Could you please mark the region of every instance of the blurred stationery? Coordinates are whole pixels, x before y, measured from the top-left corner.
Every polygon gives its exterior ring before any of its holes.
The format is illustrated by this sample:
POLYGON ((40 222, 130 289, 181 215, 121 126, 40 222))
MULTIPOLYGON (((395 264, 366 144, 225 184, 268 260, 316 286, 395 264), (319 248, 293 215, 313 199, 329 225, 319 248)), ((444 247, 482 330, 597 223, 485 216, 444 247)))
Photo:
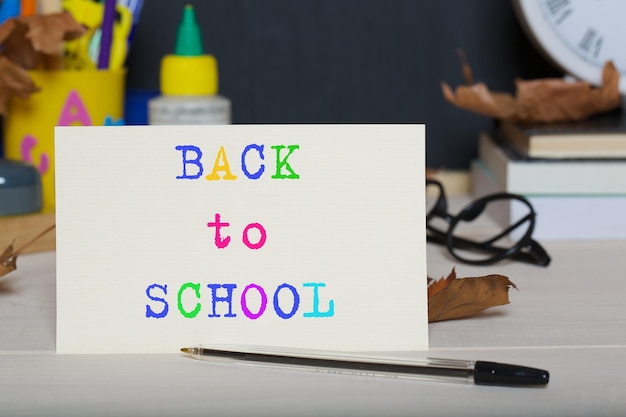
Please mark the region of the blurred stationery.
POLYGON ((231 101, 218 93, 218 67, 216 58, 212 55, 204 53, 200 27, 197 22, 194 8, 188 4, 183 10, 183 14, 177 30, 176 43, 174 53, 165 55, 161 61, 160 76, 160 96, 152 98, 148 103, 148 120, 150 125, 190 125, 213 124, 231 124, 231 101))
POLYGON ((503 191, 524 194, 626 194, 626 159, 616 158, 565 158, 561 159, 547 158, 530 158, 517 152, 498 131, 480 133, 478 143, 478 158, 494 175, 503 191))
MULTIPOLYGON (((113 29, 115 18, 115 0, 105 0, 104 5, 103 17, 101 24, 101 33, 100 44, 97 67, 99 69, 107 69, 110 65, 110 58, 113 39, 113 29)), ((128 38, 130 27, 126 34, 126 38, 128 38)), ((121 43, 126 47, 126 41, 121 43)))
MULTIPOLYGON (((530 158, 522 156, 495 132, 481 132, 478 143, 478 159, 473 161, 471 169, 473 192, 476 197, 497 192, 509 192, 521 194, 529 200, 538 214, 535 235, 538 239, 549 240, 580 240, 621 239, 626 238, 626 217, 622 216, 626 208, 626 159, 560 159, 530 158)), ((515 206, 509 205, 490 212, 493 218, 502 225, 510 224, 511 219, 519 218, 515 206)))
POLYGON ((574 122, 538 123, 528 123, 524 124, 506 120, 498 121, 498 129, 501 133, 500 137, 521 155, 533 158, 621 158, 626 157, 626 114, 620 109, 597 115, 588 119, 574 122))
POLYGON ((0 4, 0 23, 4 22, 10 18, 16 17, 20 15, 20 0, 3 0, 0 4))
POLYGON ((36 0, 21 0, 21 4, 20 13, 21 16, 31 16, 35 14, 36 14, 37 4, 36 0))
POLYGON ((44 15, 49 14, 61 12, 63 9, 62 4, 62 0, 37 0, 37 13, 44 15))
POLYGON ((115 4, 115 0, 106 0, 105 4, 87 0, 64 0, 63 7, 80 23, 87 28, 87 35, 65 44, 65 68, 82 70, 89 69, 121 69, 125 63, 131 30, 136 21, 130 9, 123 5, 115 4))
MULTIPOLYGON (((626 158, 626 137, 626 125, 621 109, 623 103, 619 91, 620 75, 612 61, 606 61, 603 67, 601 85, 595 87, 586 82, 552 78, 529 80, 515 80, 516 95, 490 91, 484 83, 474 82, 471 68, 467 63, 463 52, 459 51, 465 83, 454 90, 442 82, 442 91, 445 99, 457 107, 496 119, 496 128, 491 132, 481 132, 478 143, 478 159, 473 161, 471 169, 473 192, 476 197, 498 192, 518 193, 529 200, 537 212, 536 237, 540 239, 587 239, 626 238, 626 223, 622 214, 626 205, 626 158)), ((492 210, 492 216, 505 225, 518 216, 513 205, 507 204, 492 210)))
MULTIPOLYGON (((54 212, 54 126, 123 125, 123 108, 125 85, 125 64, 132 28, 136 26, 142 2, 138 1, 52 0, 36 2, 23 0, 18 11, 6 9, 10 14, 0 26, 0 114, 5 116, 3 143, 4 156, 12 160, 25 162, 33 166, 40 175, 44 212, 54 212)), ((2 9, 13 4, 7 2, 2 9)))
MULTIPOLYGON (((626 193, 602 194, 576 194, 555 192, 550 194, 524 194, 525 198, 531 203, 537 214, 535 229, 533 235, 543 241, 570 240, 593 240, 622 239, 626 238, 626 218, 623 214, 626 210, 626 193)), ((471 172, 473 195, 477 197, 505 191, 499 180, 481 160, 472 161, 471 172)), ((511 224, 512 219, 518 219, 523 213, 520 206, 508 203, 498 207, 493 205, 488 208, 488 213, 498 225, 505 226, 511 224)))

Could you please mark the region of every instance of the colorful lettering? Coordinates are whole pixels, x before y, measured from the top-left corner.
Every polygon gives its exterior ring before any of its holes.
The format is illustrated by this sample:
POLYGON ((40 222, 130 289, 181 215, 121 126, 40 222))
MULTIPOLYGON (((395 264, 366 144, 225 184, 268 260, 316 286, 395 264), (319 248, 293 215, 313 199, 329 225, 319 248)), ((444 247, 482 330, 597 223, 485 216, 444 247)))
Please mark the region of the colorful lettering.
POLYGON ((117 119, 115 119, 111 116, 106 116, 103 123, 104 126, 122 126, 125 124, 123 118, 117 119))
POLYGON ((283 145, 276 145, 270 147, 276 150, 276 172, 271 178, 278 179, 299 179, 300 177, 292 168, 287 160, 292 153, 297 149, 299 149, 299 145, 291 145, 287 146, 288 152, 286 156, 281 159, 281 150, 286 147, 283 145), (289 175, 282 174, 282 169, 285 168, 289 173, 289 175))
POLYGON ((245 316, 253 320, 257 319, 262 316, 265 311, 267 303, 267 296, 264 290, 261 286, 254 284, 250 284, 244 288, 241 297, 241 307, 243 312, 245 316), (261 298, 260 302, 259 311, 256 313, 252 313, 249 309, 247 305, 247 294, 250 289, 254 289, 258 291, 261 298))
MULTIPOLYGON (((257 180, 261 178, 265 171, 265 157, 264 153, 265 145, 254 144, 250 144, 245 147, 241 153, 241 170, 246 177, 251 180, 257 180), (258 155, 260 162, 256 171, 251 173, 249 159, 251 151, 255 151, 258 155)), ((199 147, 191 145, 179 145, 174 148, 182 152, 183 164, 183 174, 175 178, 180 179, 197 179, 202 175, 203 169, 203 165, 201 161, 202 153, 199 147), (186 170, 188 164, 194 164, 197 168, 193 174, 188 174, 186 170), (188 158, 185 153, 192 150, 195 154, 195 158, 188 158)), ((275 174, 270 178, 275 179, 299 179, 300 175, 296 173, 289 161, 290 156, 294 153, 295 150, 300 149, 300 145, 275 145, 270 147, 276 151, 276 159, 275 174), (286 153, 282 152, 286 148, 286 153)), ((206 175, 205 179, 211 181, 222 180, 236 180, 237 176, 232 173, 224 146, 220 146, 214 162, 212 170, 210 174, 206 175)))
POLYGON ((247 168, 246 160, 246 156, 248 152, 252 149, 256 150, 259 155, 261 160, 264 160, 264 155, 263 153, 264 149, 264 145, 251 144, 246 147, 242 153, 241 158, 241 166, 242 170, 246 176, 250 179, 255 180, 260 178, 264 172, 265 168, 265 164, 261 163, 258 170, 254 173, 250 173, 247 168))
POLYGON ((257 223, 252 223, 247 225, 244 229, 243 233, 242 238, 243 243, 250 249, 257 250, 264 246, 267 236, 265 228, 261 224, 257 223), (256 243, 251 243, 248 236, 248 233, 251 228, 257 229, 260 234, 259 241, 256 243))
POLYGON ((196 296, 196 298, 200 299, 200 284, 196 284, 188 282, 181 286, 178 292, 178 310, 184 317, 189 318, 195 318, 201 310, 201 303, 198 302, 193 310, 190 312, 185 309, 182 302, 182 298, 183 292, 188 288, 192 288, 196 296))
POLYGON ((167 316, 169 309, 168 303, 165 299, 161 297, 157 297, 152 294, 152 290, 156 289, 160 289, 163 293, 163 295, 167 295, 167 285, 160 285, 155 283, 151 285, 146 288, 146 293, 147 297, 153 301, 163 303, 163 309, 159 312, 155 312, 150 305, 146 304, 146 312, 145 314, 146 318, 163 318, 167 316))
POLYGON ((91 126, 92 124, 91 119, 87 110, 77 91, 72 90, 68 95, 61 112, 57 125, 60 126, 69 126, 76 123, 85 126, 91 126))
POLYGON ((215 227, 215 237, 214 241, 216 246, 220 249, 226 248, 230 241, 230 236, 227 236, 224 238, 221 237, 221 233, 220 231, 221 227, 226 227, 230 225, 229 223, 225 222, 221 222, 220 214, 216 212, 215 217, 215 222, 211 222, 207 223, 207 227, 215 227))
POLYGON ((305 312, 303 317, 330 317, 334 316, 334 300, 329 300, 329 309, 325 312, 319 312, 319 293, 318 289, 326 286, 326 283, 318 283, 308 282, 303 284, 304 287, 313 287, 313 312, 305 312))
POLYGON ((198 147, 191 145, 179 145, 174 148, 181 151, 183 167, 183 172, 181 176, 177 176, 176 179, 196 179, 200 177, 203 173, 203 167, 200 161, 202 156, 202 151, 198 147), (187 167, 190 164, 195 165, 197 168, 195 174, 188 174, 187 167), (187 153, 191 152, 195 153, 195 158, 192 159, 188 158, 187 153))
POLYGON ((237 177, 231 173, 225 150, 223 146, 220 146, 211 174, 207 175, 205 178, 210 181, 223 179, 226 180, 235 180, 237 177), (219 176, 218 172, 223 172, 225 173, 223 177, 219 176), (223 161, 223 163, 220 162, 223 161))
MULTIPOLYGON (((239 316, 234 312, 233 296, 238 287, 235 283, 226 284, 208 283, 205 290, 210 293, 210 310, 206 313, 206 318, 234 318, 239 316), (218 310, 218 303, 227 303, 222 308, 218 310), (222 315, 217 311, 228 311, 222 315)), ((260 285, 251 283, 244 287, 239 298, 239 305, 243 314, 247 319, 256 320, 262 317, 267 310, 268 296, 266 290, 260 285)), ((273 307, 277 316, 285 320, 293 318, 299 310, 301 302, 301 295, 294 285, 283 283, 278 286, 273 294, 273 307)), ((201 288, 199 283, 188 282, 181 285, 177 294, 178 311, 185 318, 196 318, 203 307, 201 288), (194 299, 195 304, 185 304, 184 299, 189 303, 194 299)), ((253 180, 261 178, 265 171, 265 145, 249 144, 241 152, 241 169, 246 178, 253 180)), ((203 153, 199 147, 192 145, 177 145, 174 150, 180 151, 182 163, 182 174, 175 179, 198 179, 203 175, 204 169, 202 161, 203 153)), ((300 145, 275 145, 270 147, 276 151, 276 164, 273 179, 300 179, 298 175, 288 160, 296 150, 300 149, 300 145)), ((303 313, 300 317, 307 318, 334 317, 334 299, 329 299, 326 311, 320 310, 320 289, 327 286, 322 282, 305 282, 301 286, 312 288, 312 311, 303 313)), ((246 225, 242 232, 242 243, 248 248, 254 250, 262 249, 267 241, 267 229, 257 221, 246 225)), ((162 318, 168 315, 169 308, 166 299, 167 285, 153 284, 146 289, 146 294, 151 301, 164 304, 160 312, 155 312, 151 305, 146 305, 146 317, 162 318), (164 296, 158 297, 153 294, 157 290, 161 290, 164 296)), ((211 172, 204 177, 210 181, 221 180, 234 180, 238 177, 232 173, 224 146, 220 146, 211 172)), ((229 247, 231 237, 222 230, 230 227, 230 223, 223 220, 220 213, 214 213, 214 219, 206 224, 208 228, 214 228, 214 244, 219 250, 229 247)))
POLYGON ((274 310, 278 316, 284 319, 288 319, 292 317, 298 310, 300 301, 300 297, 296 289, 292 286, 286 283, 283 283, 277 288, 274 294, 273 300, 274 310), (293 303, 291 311, 289 313, 285 313, 282 309, 279 304, 279 293, 283 288, 287 288, 291 291, 293 298, 293 303))
MULTIPOLYGON (((210 283, 205 286, 210 290, 211 303, 210 312, 206 317, 211 318, 234 318, 239 316, 233 311, 233 293, 238 288, 237 284, 231 283, 220 284, 210 283), (226 303, 227 314, 218 314, 217 303, 226 303), (219 290, 225 290, 227 295, 218 295, 219 290)), ((240 297, 240 307, 245 317, 251 320, 257 320, 266 312, 268 299, 265 289, 260 285, 252 283, 245 287, 240 297), (258 311, 253 312, 250 306, 249 299, 254 296, 250 291, 255 291, 258 295, 258 311)), ((295 316, 300 307, 301 297, 296 288, 292 284, 284 283, 276 288, 273 295, 273 307, 277 316, 285 320, 290 319, 295 316), (286 312, 284 304, 288 302, 288 296, 280 296, 286 291, 290 292, 292 300, 291 308, 286 312)), ((177 295, 178 312, 185 318, 196 318, 202 309, 202 297, 200 283, 186 282, 180 286, 177 295), (192 291, 192 297, 197 300, 192 310, 186 309, 183 300, 188 289, 192 291)), ((146 318, 165 318, 169 311, 169 305, 165 297, 168 295, 167 285, 154 283, 148 286, 145 292, 150 300, 162 304, 161 311, 156 311, 156 305, 146 304, 146 318), (158 296, 154 291, 161 291, 163 296, 158 296)), ((334 316, 334 300, 329 300, 329 309, 322 313, 319 308, 320 299, 319 290, 327 285, 322 282, 306 282, 301 286, 313 288, 313 298, 312 302, 313 312, 304 313, 301 317, 306 318, 322 318, 334 316)))
MULTIPOLYGON (((20 147, 21 159, 26 162, 34 165, 35 163, 33 160, 32 150, 36 147, 38 143, 36 138, 31 135, 26 135, 22 140, 20 147)), ((39 164, 37 164, 37 168, 40 174, 44 174, 48 171, 50 164, 50 159, 46 152, 41 152, 39 164)))
POLYGON ((226 317, 237 317, 232 311, 232 300, 233 290, 237 288, 237 284, 208 284, 207 287, 211 289, 212 299, 212 313, 208 314, 208 317, 221 317, 216 311, 216 302, 224 302, 228 303, 228 313, 223 316, 226 317), (225 288, 228 294, 224 297, 217 296, 217 290, 220 288, 225 288))

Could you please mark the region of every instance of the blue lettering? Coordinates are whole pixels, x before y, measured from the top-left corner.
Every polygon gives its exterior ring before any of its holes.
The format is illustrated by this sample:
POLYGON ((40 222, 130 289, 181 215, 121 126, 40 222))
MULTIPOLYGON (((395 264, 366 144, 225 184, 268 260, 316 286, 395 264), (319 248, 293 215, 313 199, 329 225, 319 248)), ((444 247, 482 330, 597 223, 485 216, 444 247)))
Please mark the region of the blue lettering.
POLYGON ((167 295, 167 285, 160 285, 156 283, 151 285, 146 288, 146 294, 151 300, 163 303, 163 307, 161 311, 157 313, 152 309, 150 305, 146 304, 146 318, 163 318, 167 316, 169 309, 167 301, 163 298, 152 295, 152 290, 157 288, 163 291, 163 295, 167 295))
POLYGON ((292 317, 297 311, 299 307, 300 299, 299 295, 296 289, 292 286, 286 283, 284 283, 278 286, 274 294, 273 301, 274 308, 278 316, 284 319, 288 319, 292 317), (283 288, 287 288, 292 292, 293 298, 293 305, 291 310, 289 313, 285 313, 279 306, 279 293, 283 288))
POLYGON ((216 311, 216 302, 224 302, 228 303, 228 313, 223 316, 226 317, 237 317, 232 311, 232 300, 233 290, 238 286, 235 284, 208 284, 207 287, 211 289, 212 293, 212 313, 209 314, 208 317, 221 317, 216 311), (221 297, 217 296, 217 290, 220 288, 224 288, 227 290, 227 294, 225 297, 221 297))
POLYGON ((241 164, 242 170, 246 176, 250 179, 256 180, 261 177, 264 172, 265 165, 261 163, 259 169, 254 173, 250 173, 247 168, 246 161, 246 155, 251 149, 255 149, 259 154, 261 160, 264 160, 264 155, 263 153, 264 149, 264 145, 251 144, 246 147, 242 153, 241 158, 241 164))
POLYGON ((198 179, 203 173, 203 167, 200 161, 202 154, 201 150, 197 147, 192 145, 180 145, 175 147, 176 150, 180 150, 182 152, 183 172, 182 176, 177 176, 176 179, 198 179), (187 174, 187 165, 192 164, 197 166, 197 170, 196 174, 187 174), (196 153, 195 159, 188 159, 186 154, 190 151, 196 153))

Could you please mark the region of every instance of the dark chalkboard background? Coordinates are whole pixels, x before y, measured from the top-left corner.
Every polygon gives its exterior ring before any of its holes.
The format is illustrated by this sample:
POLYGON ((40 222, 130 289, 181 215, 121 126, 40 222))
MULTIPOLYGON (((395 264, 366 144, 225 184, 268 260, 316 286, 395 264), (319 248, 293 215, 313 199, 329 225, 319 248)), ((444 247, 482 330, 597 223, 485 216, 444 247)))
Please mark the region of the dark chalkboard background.
MULTIPOLYGON (((512 92, 514 77, 531 78, 562 75, 536 52, 521 29, 510 2, 501 0, 197 0, 193 3, 202 30, 205 51, 218 59, 220 75, 220 93, 233 100, 233 123, 425 123, 427 127, 427 162, 429 166, 468 170, 470 160, 476 155, 476 137, 478 132, 491 126, 491 119, 457 109, 443 100, 439 84, 444 79, 454 87, 462 81, 456 49, 465 49, 476 78, 495 90, 512 92)), ((176 28, 187 0, 146 0, 128 60, 128 90, 157 90, 161 56, 173 52, 176 28)))

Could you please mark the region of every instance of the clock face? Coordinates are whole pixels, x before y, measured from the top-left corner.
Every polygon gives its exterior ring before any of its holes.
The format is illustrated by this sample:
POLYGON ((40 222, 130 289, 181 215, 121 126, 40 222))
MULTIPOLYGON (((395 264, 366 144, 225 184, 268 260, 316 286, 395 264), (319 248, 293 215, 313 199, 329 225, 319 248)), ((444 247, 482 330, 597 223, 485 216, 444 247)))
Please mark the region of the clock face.
POLYGON ((569 74, 586 81, 598 85, 601 79, 601 70, 606 62, 611 59, 620 72, 620 92, 626 94, 626 1, 620 0, 517 0, 515 4, 518 15, 524 27, 532 38, 549 58, 569 74))

